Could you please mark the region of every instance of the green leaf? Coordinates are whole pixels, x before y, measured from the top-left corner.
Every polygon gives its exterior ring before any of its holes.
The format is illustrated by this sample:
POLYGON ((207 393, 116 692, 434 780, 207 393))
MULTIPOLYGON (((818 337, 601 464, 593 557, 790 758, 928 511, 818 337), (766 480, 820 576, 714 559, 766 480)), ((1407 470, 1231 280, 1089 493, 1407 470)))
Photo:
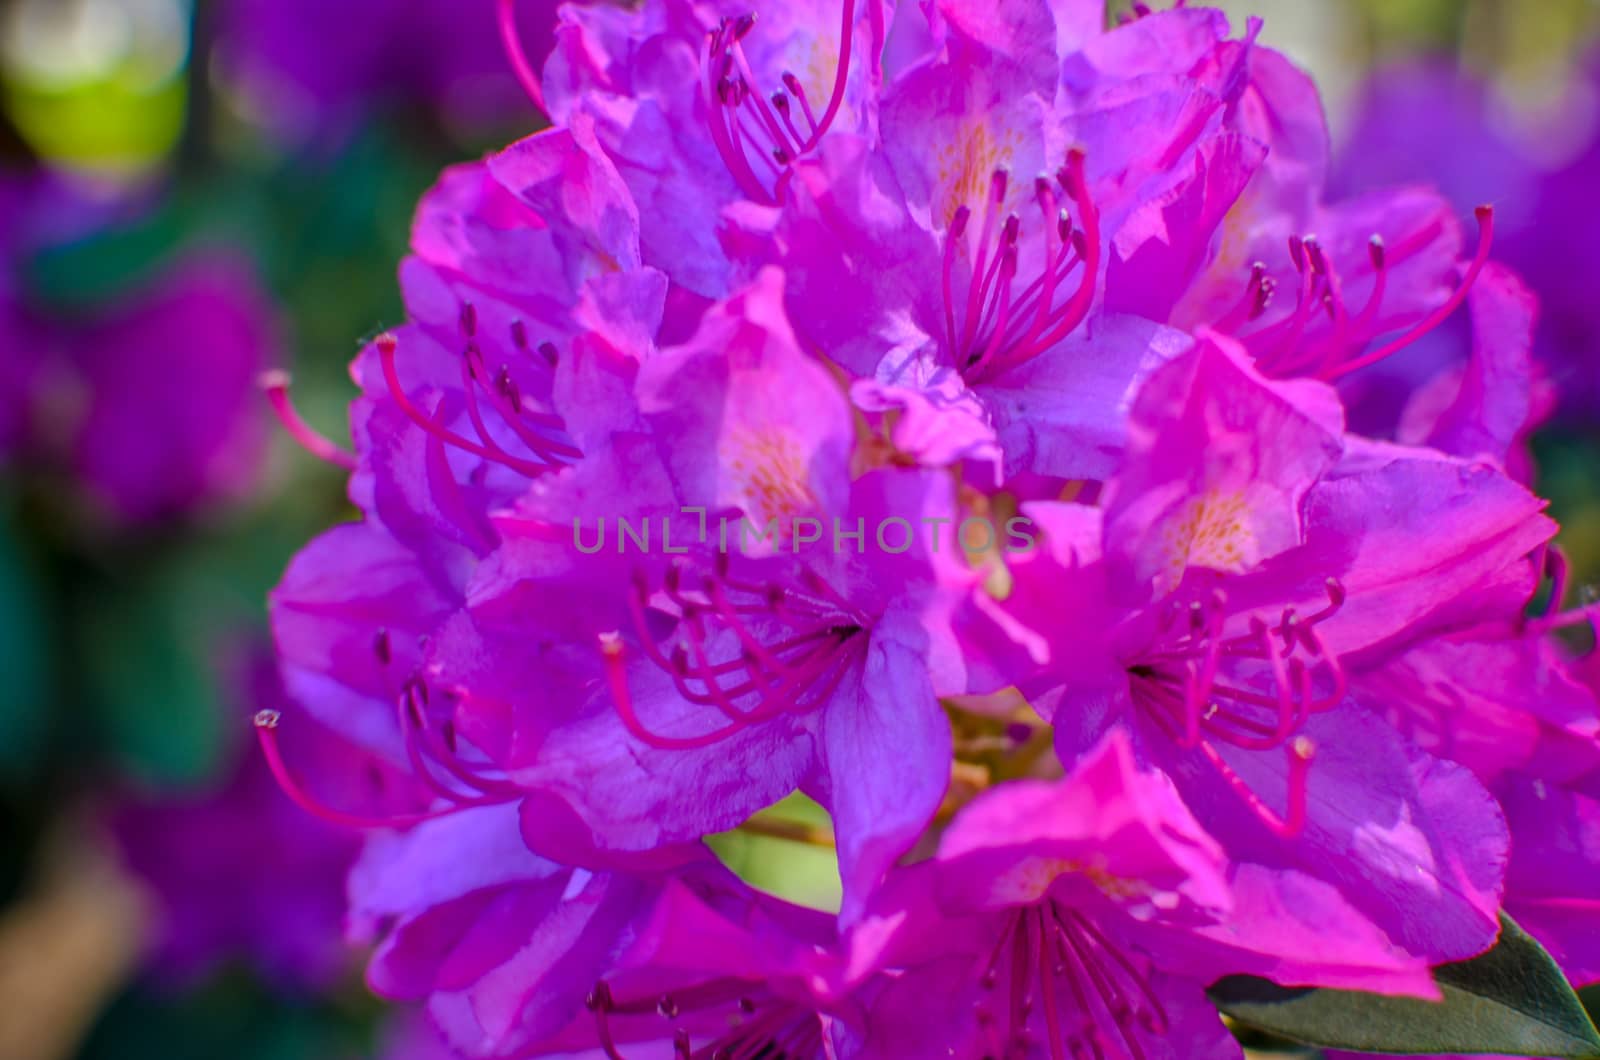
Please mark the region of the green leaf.
POLYGON ((707 845, 730 870, 753 887, 797 904, 836 913, 841 904, 841 886, 830 817, 824 808, 798 792, 757 813, 741 828, 707 837, 707 845))
POLYGON ((1312 1045, 1365 1052, 1400 1054, 1460 1053, 1573 1058, 1600 1058, 1600 1036, 1558 966, 1540 945, 1502 913, 1500 938, 1491 950, 1475 958, 1438 967, 1434 971, 1442 1002, 1328 989, 1288 988, 1248 976, 1225 977, 1210 988, 1209 995, 1223 1013, 1246 1025, 1312 1045))

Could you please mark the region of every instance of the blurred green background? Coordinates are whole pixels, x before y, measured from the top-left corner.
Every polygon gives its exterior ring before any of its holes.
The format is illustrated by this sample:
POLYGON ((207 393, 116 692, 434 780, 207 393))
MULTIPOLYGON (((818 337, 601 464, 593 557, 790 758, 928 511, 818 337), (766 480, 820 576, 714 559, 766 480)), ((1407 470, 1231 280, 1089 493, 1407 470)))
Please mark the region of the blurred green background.
MULTIPOLYGON (((261 643, 265 595, 298 545, 348 512, 341 478, 274 431, 260 479, 245 495, 134 523, 106 516, 47 443, 0 454, 0 1060, 370 1058, 384 1038, 380 1007, 365 994, 354 957, 328 990, 283 989, 242 959, 225 961, 177 985, 149 973, 145 958, 159 929, 146 886, 123 866, 108 826, 120 801, 201 798, 224 784, 244 751, 241 697, 223 662, 238 642, 261 643)), ((61 216, 42 226, 34 202, 1 217, 9 297, 55 327, 78 328, 187 255, 219 248, 248 262, 271 297, 275 343, 267 365, 292 369, 300 410, 329 437, 343 438, 348 363, 362 339, 402 317, 395 277, 416 199, 441 169, 536 128, 534 111, 513 104, 466 122, 433 99, 374 89, 345 102, 335 128, 286 133, 267 105, 228 76, 223 0, 0 0, 0 164, 19 181, 64 179, 73 188, 61 216)), ((1600 23, 1600 3, 1580 0, 1241 0, 1224 4, 1240 26, 1246 13, 1266 17, 1264 39, 1309 68, 1323 87, 1337 140, 1368 69, 1414 55, 1442 55, 1491 80, 1510 114, 1554 154, 1592 134, 1595 100, 1581 108, 1579 68, 1600 23)), ((1571 421, 1538 437, 1539 485, 1567 529, 1563 540, 1585 584, 1600 577, 1600 427, 1571 421)), ((374 6, 328 1, 319 16, 345 30, 374 6)), ((23 340, 0 332, 0 358, 20 358, 23 340)), ((457 0, 459 7, 486 18, 491 0, 457 0)))

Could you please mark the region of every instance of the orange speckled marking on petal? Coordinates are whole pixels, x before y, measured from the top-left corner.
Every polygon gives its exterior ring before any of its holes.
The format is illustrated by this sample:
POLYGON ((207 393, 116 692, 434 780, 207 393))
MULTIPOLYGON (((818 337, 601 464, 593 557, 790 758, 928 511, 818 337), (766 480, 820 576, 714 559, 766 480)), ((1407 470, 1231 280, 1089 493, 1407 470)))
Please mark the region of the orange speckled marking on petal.
MULTIPOLYGON (((935 215, 942 217, 947 227, 960 207, 967 204, 977 212, 981 223, 981 210, 990 192, 991 180, 996 169, 1009 166, 1021 145, 1020 135, 1014 130, 993 131, 985 124, 974 124, 965 128, 957 140, 940 147, 937 158, 938 199, 934 207, 935 215)), ((1007 196, 1016 194, 1014 188, 1007 196)))
POLYGON ((1162 548, 1166 561, 1161 576, 1165 582, 1159 588, 1168 592, 1177 587, 1189 566, 1199 566, 1222 571, 1237 572, 1248 566, 1254 554, 1255 535, 1248 523, 1250 508, 1243 494, 1237 492, 1224 494, 1211 490, 1203 495, 1189 499, 1179 514, 1164 526, 1162 548))
POLYGON ((996 891, 1002 897, 1022 903, 1030 903, 1043 899, 1056 880, 1065 875, 1081 876, 1107 896, 1118 899, 1139 897, 1149 893, 1150 888, 1144 881, 1117 876, 1107 871, 1102 863, 1069 859, 1041 857, 1030 859, 996 881, 996 891))
POLYGON ((786 432, 767 430, 759 433, 737 428, 724 442, 723 455, 748 514, 763 525, 775 518, 780 521, 780 533, 788 536, 793 518, 815 510, 820 505, 808 481, 808 466, 804 451, 794 437, 786 432))

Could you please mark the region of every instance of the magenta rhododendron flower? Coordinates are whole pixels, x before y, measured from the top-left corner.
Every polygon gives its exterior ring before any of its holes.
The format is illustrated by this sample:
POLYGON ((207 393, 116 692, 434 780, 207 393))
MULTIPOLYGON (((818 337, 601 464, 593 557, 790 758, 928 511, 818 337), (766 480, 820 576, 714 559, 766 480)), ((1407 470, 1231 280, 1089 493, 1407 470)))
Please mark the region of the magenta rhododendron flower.
MULTIPOLYGON (((1192 807, 1204 806, 1223 846, 1325 878, 1358 906, 1380 911, 1402 891, 1415 892, 1379 919, 1403 936, 1419 908, 1431 908, 1427 942, 1441 959, 1471 955, 1496 933, 1497 874, 1483 867, 1504 860, 1506 837, 1488 795, 1467 770, 1434 761, 1371 718, 1350 678, 1352 661, 1377 658, 1393 640, 1462 621, 1493 599, 1487 583, 1504 582, 1510 609, 1529 592, 1532 571, 1523 560, 1552 530, 1535 500, 1515 484, 1428 451, 1359 450, 1339 456, 1335 396, 1315 383, 1273 386, 1252 374, 1240 353, 1205 342, 1153 378, 1133 411, 1134 443, 1099 508, 1071 506, 1039 515, 1054 545, 1017 564, 1017 588, 1005 603, 975 596, 974 641, 996 647, 987 686, 1015 683, 1054 726, 1057 752, 1070 764, 1110 725, 1129 730, 1145 758, 1162 764, 1192 807), (1430 549, 1400 553, 1383 543, 1405 527, 1387 516, 1399 491, 1412 507, 1405 516, 1438 525, 1430 549), (1407 819, 1407 831, 1353 843, 1351 805, 1368 799, 1367 815, 1407 819), (1071 618, 1060 616, 1060 599, 1076 601, 1071 618)), ((1393 694, 1373 697, 1377 707, 1394 707, 1393 694)))
POLYGON ((1164 777, 1139 771, 1123 733, 1114 730, 1062 781, 1017 780, 976 799, 945 831, 936 858, 900 871, 852 936, 852 972, 885 964, 905 968, 876 998, 861 1055, 1009 1055, 1034 1043, 1044 1055, 1169 1056, 1241 1056, 1203 992, 1218 967, 1267 969, 1288 980, 1425 989, 1426 977, 1323 887, 1297 879, 1292 904, 1271 902, 1256 872, 1230 868, 1222 851, 1197 824, 1164 777), (1309 939, 1319 953, 1307 960, 1309 939))
POLYGON ((555 126, 444 175, 421 202, 401 282, 409 317, 356 359, 351 451, 309 431, 274 378, 273 405, 309 450, 348 468, 359 521, 327 531, 291 562, 271 604, 287 692, 318 723, 362 748, 365 764, 295 760, 302 726, 273 713, 258 726, 268 764, 302 807, 369 835, 351 881, 351 934, 374 945, 372 988, 424 1008, 442 1047, 463 1056, 1118 1057, 1239 1056, 1213 984, 1227 976, 1440 1003, 1435 969, 1484 954, 1518 916, 1576 982, 1593 976, 1595 663, 1571 647, 1595 610, 1570 606, 1556 525, 1531 489, 1527 434, 1544 413, 1528 290, 1494 254, 1492 210, 1467 220, 1425 188, 1329 194, 1327 134, 1315 87, 1248 24, 1238 37, 1216 11, 1145 9, 1111 29, 1095 2, 702 4, 564 7, 539 95, 555 126))

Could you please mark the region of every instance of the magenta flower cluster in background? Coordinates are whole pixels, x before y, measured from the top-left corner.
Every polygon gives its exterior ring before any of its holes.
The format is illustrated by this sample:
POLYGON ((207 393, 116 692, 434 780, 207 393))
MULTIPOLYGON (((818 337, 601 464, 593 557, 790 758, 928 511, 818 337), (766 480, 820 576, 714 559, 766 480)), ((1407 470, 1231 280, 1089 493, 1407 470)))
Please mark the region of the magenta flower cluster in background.
POLYGON ((1565 564, 1532 479, 1527 436, 1551 408, 1549 373, 1534 356, 1535 298, 1496 253, 1496 217, 1419 186, 1330 191, 1328 135, 1315 85, 1247 26, 1183 5, 1106 28, 1101 0, 806 0, 739 4, 566 5, 541 87, 554 126, 443 176, 421 203, 400 279, 410 318, 355 359, 352 456, 284 414, 310 448, 347 467, 360 520, 331 529, 297 555, 271 600, 287 708, 256 714, 266 760, 288 793, 313 814, 370 832, 350 876, 347 930, 375 946, 367 980, 381 996, 425 1005, 432 1026, 415 1048, 481 1059, 567 1052, 608 1057, 1220 1057, 1240 1055, 1205 988, 1226 974, 1392 995, 1437 997, 1432 969, 1488 950, 1509 913, 1581 984, 1600 978, 1600 762, 1595 660, 1578 656, 1598 612, 1570 605, 1565 564), (827 810, 840 890, 836 909, 792 901, 736 876, 707 837, 774 827, 771 807, 798 792, 827 810), (963 520, 1017 517, 1036 529, 1037 547, 1017 554, 958 532, 963 520), (667 527, 656 540, 580 549, 577 527, 667 527), (729 514, 771 533, 731 545, 703 527, 729 514), (890 550, 871 531, 892 519, 931 529, 890 550), (829 528, 828 548, 795 548, 801 524, 829 528), (325 728, 364 753, 318 755, 325 728))
POLYGON ((240 255, 221 249, 191 250, 145 282, 75 316, 30 299, 19 276, 24 256, 45 246, 83 236, 116 218, 123 205, 115 200, 100 202, 68 181, 30 172, 6 177, 0 188, 0 219, 5 219, 5 242, 0 247, 0 336, 7 356, 0 360, 0 459, 68 472, 91 511, 118 524, 143 524, 248 496, 257 484, 268 432, 256 382, 258 374, 279 358, 274 309, 251 265, 240 255))
MULTIPOLYGON (((494 0, 345 0, 333 19, 319 0, 224 0, 213 15, 224 71, 267 126, 292 140, 327 140, 351 133, 366 111, 386 105, 434 112, 437 118, 471 126, 493 126, 504 119, 524 117, 528 105, 504 56, 494 0)), ((532 54, 549 52, 553 5, 547 0, 517 2, 511 21, 532 54)))
MULTIPOLYGON (((228 960, 248 962, 285 989, 299 991, 327 990, 346 969, 350 957, 340 942, 344 878, 355 858, 357 841, 351 832, 311 821, 282 793, 261 757, 234 746, 237 763, 212 789, 180 795, 125 792, 108 815, 107 823, 125 864, 141 882, 154 907, 154 937, 146 958, 149 969, 169 985, 189 985, 228 960)), ((227 675, 238 696, 227 727, 231 738, 242 733, 250 711, 287 708, 271 656, 255 645, 231 653, 238 656, 227 675)), ((359 759, 359 753, 329 736, 301 740, 298 747, 316 762, 359 759)))
MULTIPOLYGON (((1559 125, 1565 137, 1544 136, 1513 121, 1508 101, 1487 81, 1442 58, 1394 64, 1377 70, 1366 86, 1334 181, 1341 188, 1367 190, 1383 183, 1435 181, 1457 206, 1485 198, 1502 206, 1501 257, 1519 270, 1540 296, 1538 348, 1559 418, 1569 423, 1592 419, 1600 408, 1600 375, 1593 362, 1600 343, 1591 293, 1600 274, 1600 250, 1587 203, 1600 173, 1600 131, 1579 118, 1559 125)), ((1600 83, 1600 54, 1589 54, 1565 92, 1573 108, 1600 83)))

